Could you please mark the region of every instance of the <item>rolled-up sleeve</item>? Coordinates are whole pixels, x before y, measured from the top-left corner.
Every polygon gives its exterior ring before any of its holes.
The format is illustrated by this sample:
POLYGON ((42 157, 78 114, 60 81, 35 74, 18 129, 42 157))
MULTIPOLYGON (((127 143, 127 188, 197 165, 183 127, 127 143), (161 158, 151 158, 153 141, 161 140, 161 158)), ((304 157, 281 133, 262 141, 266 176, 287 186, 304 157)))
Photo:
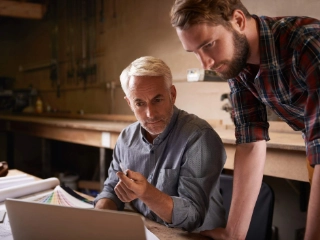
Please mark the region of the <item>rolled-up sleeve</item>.
POLYGON ((237 144, 245 143, 254 142, 261 140, 270 140, 268 133, 269 124, 267 120, 267 114, 265 105, 258 100, 257 97, 244 86, 236 79, 229 79, 228 82, 231 90, 230 97, 231 102, 233 107, 235 124, 235 135, 237 144))

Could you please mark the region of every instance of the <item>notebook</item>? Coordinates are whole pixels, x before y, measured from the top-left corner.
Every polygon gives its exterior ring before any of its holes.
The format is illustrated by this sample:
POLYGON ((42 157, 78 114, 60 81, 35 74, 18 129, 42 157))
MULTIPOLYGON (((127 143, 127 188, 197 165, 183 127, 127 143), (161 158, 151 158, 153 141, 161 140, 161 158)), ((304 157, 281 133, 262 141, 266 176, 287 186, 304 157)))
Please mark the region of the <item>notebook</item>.
POLYGON ((123 212, 103 210, 88 209, 73 207, 62 206, 50 204, 7 198, 5 204, 13 236, 15 240, 68 240, 91 239, 91 240, 108 239, 116 240, 119 239, 137 239, 141 240, 158 239, 157 237, 145 228, 143 216, 136 213, 123 212))

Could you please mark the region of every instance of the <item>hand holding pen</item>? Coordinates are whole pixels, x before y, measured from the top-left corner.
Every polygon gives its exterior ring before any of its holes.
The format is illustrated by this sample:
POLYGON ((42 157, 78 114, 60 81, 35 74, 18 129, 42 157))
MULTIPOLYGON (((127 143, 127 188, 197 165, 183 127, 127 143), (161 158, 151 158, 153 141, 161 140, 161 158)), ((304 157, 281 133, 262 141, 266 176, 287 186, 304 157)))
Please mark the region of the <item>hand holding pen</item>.
POLYGON ((119 166, 120 166, 121 171, 127 176, 127 169, 126 171, 122 163, 120 162, 119 166))
MULTIPOLYGON (((144 196, 151 185, 150 184, 144 176, 138 172, 135 172, 131 170, 127 169, 126 168, 125 172, 117 172, 117 176, 118 176, 120 180, 117 184, 114 189, 119 199, 124 202, 129 202, 137 198, 140 198, 144 196)), ((122 166, 120 167, 124 169, 122 166)))

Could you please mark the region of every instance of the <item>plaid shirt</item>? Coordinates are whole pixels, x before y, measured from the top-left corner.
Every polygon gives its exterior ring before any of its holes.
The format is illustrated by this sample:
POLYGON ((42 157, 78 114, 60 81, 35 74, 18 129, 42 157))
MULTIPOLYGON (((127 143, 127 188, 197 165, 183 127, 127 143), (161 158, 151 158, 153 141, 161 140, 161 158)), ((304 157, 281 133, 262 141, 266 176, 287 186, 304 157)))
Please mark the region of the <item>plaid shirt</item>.
POLYGON ((320 21, 318 20, 306 17, 279 17, 275 18, 265 17, 258 17, 253 15, 254 19, 258 22, 260 30, 260 65, 249 65, 235 78, 228 80, 231 91, 230 96, 234 109, 237 143, 246 143, 261 140, 269 140, 268 131, 269 126, 267 119, 266 106, 270 107, 275 113, 296 131, 302 131, 305 140, 308 159, 312 165, 320 163, 320 21))

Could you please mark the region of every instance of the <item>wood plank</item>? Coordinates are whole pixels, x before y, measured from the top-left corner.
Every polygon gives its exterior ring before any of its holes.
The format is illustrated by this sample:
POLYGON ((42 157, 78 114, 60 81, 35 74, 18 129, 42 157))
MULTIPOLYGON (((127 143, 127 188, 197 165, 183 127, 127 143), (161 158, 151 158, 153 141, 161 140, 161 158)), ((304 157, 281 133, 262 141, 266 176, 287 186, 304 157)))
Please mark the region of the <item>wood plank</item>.
POLYGON ((10 131, 29 135, 43 138, 56 140, 75 143, 80 144, 97 147, 105 147, 109 148, 113 149, 116 143, 117 137, 118 139, 119 132, 110 132, 110 146, 104 146, 102 143, 102 132, 96 130, 86 129, 68 128, 56 126, 42 124, 21 122, 11 122, 10 131))
POLYGON ((7 121, 6 125, 6 130, 10 130, 10 125, 15 122, 41 124, 48 125, 54 127, 74 128, 77 129, 85 129, 98 131, 105 132, 117 132, 119 133, 126 127, 130 124, 129 122, 111 121, 102 121, 88 120, 72 119, 50 118, 30 117, 15 116, 15 115, 11 116, 7 115, 8 116, 0 116, 0 121, 2 120, 7 121))
POLYGON ((46 11, 46 6, 43 4, 32 3, 26 2, 21 2, 13 1, 4 0, 0 1, 0 16, 15 17, 19 18, 38 19, 42 19, 46 11))
POLYGON ((70 142, 92 146, 101 147, 101 133, 98 131, 87 130, 83 130, 68 128, 68 129, 60 127, 56 127, 42 124, 26 123, 22 122, 12 122, 10 127, 11 131, 24 134, 50 139, 63 141, 70 142))
POLYGON ((114 114, 84 114, 68 113, 56 112, 58 113, 45 112, 43 113, 27 113, 11 114, 7 116, 11 117, 9 116, 24 117, 35 117, 40 118, 38 117, 47 118, 61 118, 65 119, 84 120, 94 120, 105 121, 126 122, 136 122, 137 120, 134 115, 114 114))

